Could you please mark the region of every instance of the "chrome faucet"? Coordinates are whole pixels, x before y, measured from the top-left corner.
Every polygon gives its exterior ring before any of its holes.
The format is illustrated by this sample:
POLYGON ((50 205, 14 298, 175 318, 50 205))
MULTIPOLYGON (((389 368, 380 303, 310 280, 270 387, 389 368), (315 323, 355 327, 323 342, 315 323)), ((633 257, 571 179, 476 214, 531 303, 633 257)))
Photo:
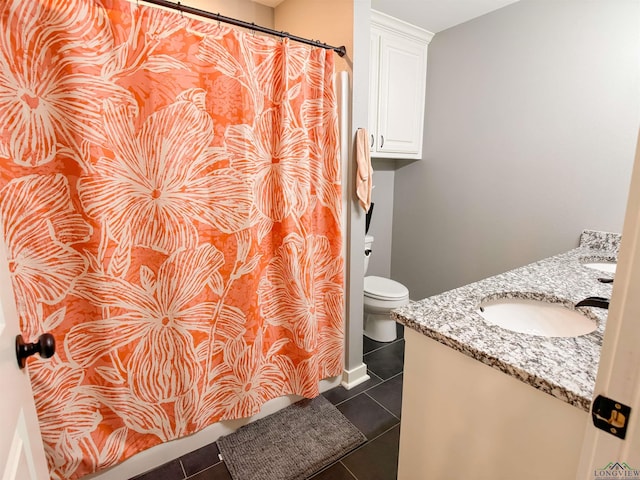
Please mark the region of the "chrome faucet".
POLYGON ((575 308, 584 306, 597 307, 607 309, 609 308, 610 299, 602 297, 592 296, 594 297, 588 297, 575 304, 575 308))

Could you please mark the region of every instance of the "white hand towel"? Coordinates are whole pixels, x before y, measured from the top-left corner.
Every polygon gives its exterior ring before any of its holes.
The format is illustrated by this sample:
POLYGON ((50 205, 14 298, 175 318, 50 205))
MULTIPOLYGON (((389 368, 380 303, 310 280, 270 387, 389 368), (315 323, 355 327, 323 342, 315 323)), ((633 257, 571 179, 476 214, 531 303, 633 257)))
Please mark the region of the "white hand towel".
POLYGON ((356 136, 356 161, 357 165, 356 184, 356 194, 363 209, 366 213, 369 209, 371 201, 372 179, 373 171, 371 163, 369 145, 369 136, 366 128, 358 128, 356 136))

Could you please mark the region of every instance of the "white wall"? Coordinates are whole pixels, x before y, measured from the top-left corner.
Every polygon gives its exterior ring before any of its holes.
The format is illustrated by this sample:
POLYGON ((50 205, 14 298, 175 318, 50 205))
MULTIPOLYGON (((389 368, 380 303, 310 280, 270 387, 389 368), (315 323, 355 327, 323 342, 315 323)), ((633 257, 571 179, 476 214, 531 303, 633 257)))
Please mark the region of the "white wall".
POLYGON ((640 2, 631 0, 586 1, 570 0, 556 1, 524 0, 435 35, 429 47, 425 132, 423 161, 404 164, 395 173, 392 260, 392 276, 409 287, 412 299, 423 298, 576 247, 579 234, 585 228, 621 232, 639 120, 640 96, 640 2))

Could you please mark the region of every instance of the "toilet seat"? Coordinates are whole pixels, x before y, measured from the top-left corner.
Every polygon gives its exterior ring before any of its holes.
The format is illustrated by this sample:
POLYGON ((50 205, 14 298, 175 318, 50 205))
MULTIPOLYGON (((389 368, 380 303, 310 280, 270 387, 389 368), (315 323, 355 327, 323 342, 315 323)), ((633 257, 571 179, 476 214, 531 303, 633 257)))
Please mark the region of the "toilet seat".
POLYGON ((405 286, 393 280, 386 278, 375 276, 368 276, 364 278, 364 295, 369 298, 380 300, 400 300, 408 298, 409 292, 405 286))

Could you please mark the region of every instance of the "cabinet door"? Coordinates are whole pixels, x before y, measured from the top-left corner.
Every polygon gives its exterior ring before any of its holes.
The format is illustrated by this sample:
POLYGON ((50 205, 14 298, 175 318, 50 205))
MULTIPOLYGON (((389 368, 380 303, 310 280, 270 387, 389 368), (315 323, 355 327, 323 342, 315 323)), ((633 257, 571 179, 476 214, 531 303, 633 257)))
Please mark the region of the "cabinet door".
POLYGON ((422 137, 426 80, 426 66, 427 46, 399 36, 389 35, 382 35, 380 39, 378 100, 376 150, 381 153, 402 154, 402 158, 420 158, 422 151, 422 137))

